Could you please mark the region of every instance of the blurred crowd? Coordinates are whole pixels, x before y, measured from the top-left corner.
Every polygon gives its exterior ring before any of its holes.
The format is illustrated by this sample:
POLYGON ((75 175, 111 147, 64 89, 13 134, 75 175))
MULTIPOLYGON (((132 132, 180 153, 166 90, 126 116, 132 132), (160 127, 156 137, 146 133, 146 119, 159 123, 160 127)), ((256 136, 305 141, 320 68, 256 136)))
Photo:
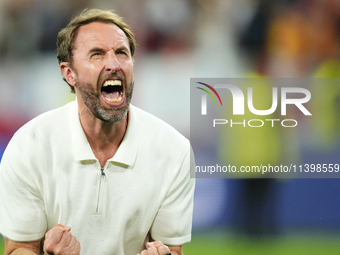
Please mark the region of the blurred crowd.
MULTIPOLYGON (((339 54, 340 16, 340 2, 335 0, 182 0, 81 0, 77 1, 57 0, 46 1, 42 0, 1 0, 0 5, 0 58, 15 57, 19 58, 28 57, 39 52, 54 52, 57 32, 75 15, 87 7, 113 9, 123 16, 132 27, 137 38, 139 56, 153 52, 171 53, 181 51, 191 51, 201 47, 221 47, 218 51, 223 52, 227 46, 237 53, 238 65, 242 66, 241 70, 246 67, 271 77, 304 77, 309 75, 323 62, 330 59, 337 59, 339 54)), ((232 75, 239 76, 239 72, 232 75)), ((209 55, 209 50, 204 52, 209 55)), ((217 51, 213 48, 212 53, 217 51)))
POLYGON ((198 2, 177 0, 170 1, 162 0, 144 0, 140 1, 126 0, 81 0, 77 1, 57 0, 48 1, 40 0, 22 0, 10 1, 2 0, 0 4, 0 50, 1 56, 19 57, 28 56, 38 52, 54 51, 57 32, 68 23, 71 18, 80 12, 85 8, 98 8, 113 9, 127 20, 128 23, 132 26, 138 42, 140 51, 155 51, 166 48, 177 49, 183 49, 190 46, 192 40, 194 19, 195 13, 198 8, 198 2))

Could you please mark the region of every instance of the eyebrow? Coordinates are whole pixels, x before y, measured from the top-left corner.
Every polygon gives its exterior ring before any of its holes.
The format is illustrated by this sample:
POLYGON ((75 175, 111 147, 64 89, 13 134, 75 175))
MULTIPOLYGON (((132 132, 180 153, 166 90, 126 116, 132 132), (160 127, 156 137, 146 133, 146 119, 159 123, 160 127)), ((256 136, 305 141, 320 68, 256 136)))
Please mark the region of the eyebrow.
POLYGON ((91 48, 88 53, 90 54, 94 52, 104 52, 106 51, 102 48, 98 47, 93 47, 95 48, 91 48))
MULTIPOLYGON (((107 51, 103 48, 99 47, 95 47, 91 48, 88 52, 88 54, 90 54, 94 52, 103 52, 103 53, 107 51)), ((130 50, 131 49, 125 46, 121 46, 119 47, 114 51, 117 52, 122 51, 126 51, 130 54, 131 54, 130 50)))
POLYGON ((116 51, 116 52, 119 51, 126 51, 130 54, 131 54, 130 50, 131 49, 125 46, 121 46, 117 48, 116 51))

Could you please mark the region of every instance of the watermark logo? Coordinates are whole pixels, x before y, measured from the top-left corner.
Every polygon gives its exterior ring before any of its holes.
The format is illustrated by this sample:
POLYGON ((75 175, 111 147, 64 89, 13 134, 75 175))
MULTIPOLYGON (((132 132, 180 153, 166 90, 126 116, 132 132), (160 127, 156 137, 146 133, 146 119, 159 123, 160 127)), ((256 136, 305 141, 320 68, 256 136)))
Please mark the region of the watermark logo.
MULTIPOLYGON (((280 115, 285 117, 287 114, 287 107, 294 107, 306 116, 312 116, 311 112, 307 109, 305 104, 309 102, 311 98, 311 93, 307 88, 292 86, 274 86, 263 83, 259 87, 256 83, 248 87, 222 83, 217 82, 212 86, 197 80, 195 83, 205 86, 204 87, 195 87, 205 92, 206 93, 201 94, 201 116, 207 115, 207 93, 212 99, 217 107, 218 103, 215 97, 217 97, 220 103, 220 105, 226 108, 232 106, 232 115, 245 116, 245 119, 238 122, 234 119, 227 119, 219 117, 213 119, 213 127, 220 125, 230 124, 231 127, 238 125, 253 127, 261 127, 268 123, 273 127, 275 122, 280 122, 283 127, 295 127, 299 123, 294 119, 274 119, 271 117, 280 115), (254 106, 254 101, 258 101, 260 100, 265 100, 270 103, 264 109, 260 109, 254 106), (223 106, 221 97, 228 97, 232 95, 231 105, 225 105, 223 106), (248 112, 258 117, 254 119, 247 120, 246 118, 250 116, 248 112), (254 95, 253 90, 255 91, 258 89, 260 94, 254 95), (280 114, 274 112, 280 111, 280 114), (256 98, 260 96, 262 98, 256 98)), ((215 112, 215 108, 210 112, 215 112)))
MULTIPOLYGON (((207 113, 207 98, 206 94, 202 94, 201 101, 201 113, 202 115, 206 115, 207 113)), ((199 82, 197 82, 197 83, 205 86, 211 90, 217 97, 218 98, 221 105, 222 107, 222 102, 220 97, 216 90, 211 86, 205 83, 199 82)), ((215 104, 216 105, 217 105, 216 101, 214 97, 211 93, 211 92, 206 89, 199 87, 195 87, 202 90, 206 92, 213 100, 215 104)))
MULTIPOLYGON (((281 88, 281 115, 286 115, 286 111, 287 105, 291 104, 296 106, 304 115, 312 115, 306 108, 303 104, 308 102, 311 98, 311 94, 310 91, 304 88, 294 87, 288 87, 284 88, 281 88), (305 96, 302 98, 288 98, 288 93, 302 94, 305 96)), ((227 89, 231 92, 233 100, 233 115, 244 115, 245 96, 240 88, 234 85, 226 84, 219 84, 214 86, 217 89, 227 89)), ((275 112, 277 108, 278 104, 278 88, 273 86, 272 91, 272 105, 270 109, 262 110, 255 109, 253 102, 253 88, 248 86, 247 91, 247 102, 248 108, 250 112, 256 115, 269 115, 275 112)), ((201 114, 206 116, 207 112, 207 103, 206 94, 203 94, 201 100, 201 114)), ((222 102, 220 97, 216 90, 211 86, 207 84, 201 82, 197 82, 210 88, 217 96, 222 106, 222 102)), ((216 106, 216 102, 213 96, 208 90, 198 87, 197 87, 210 95, 214 101, 216 106)))

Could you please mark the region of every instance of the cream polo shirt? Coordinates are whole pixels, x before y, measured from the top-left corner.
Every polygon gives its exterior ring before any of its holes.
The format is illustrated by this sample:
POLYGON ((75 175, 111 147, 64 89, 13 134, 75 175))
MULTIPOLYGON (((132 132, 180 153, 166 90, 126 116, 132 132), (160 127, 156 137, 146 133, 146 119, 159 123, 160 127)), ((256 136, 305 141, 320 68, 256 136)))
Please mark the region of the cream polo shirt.
POLYGON ((190 169, 194 172, 194 163, 191 159, 192 154, 188 140, 164 122, 134 106, 130 106, 128 128, 122 142, 113 158, 108 161, 103 170, 93 154, 79 121, 77 103, 71 102, 63 107, 43 114, 29 122, 16 132, 3 155, 0 171, 0 233, 12 241, 31 241, 41 239, 48 230, 59 223, 71 227, 71 232, 81 244, 81 254, 99 254, 134 255, 144 249, 144 244, 151 235, 154 240, 159 240, 168 245, 181 245, 191 240, 191 228, 193 204, 194 179, 190 178, 190 169))

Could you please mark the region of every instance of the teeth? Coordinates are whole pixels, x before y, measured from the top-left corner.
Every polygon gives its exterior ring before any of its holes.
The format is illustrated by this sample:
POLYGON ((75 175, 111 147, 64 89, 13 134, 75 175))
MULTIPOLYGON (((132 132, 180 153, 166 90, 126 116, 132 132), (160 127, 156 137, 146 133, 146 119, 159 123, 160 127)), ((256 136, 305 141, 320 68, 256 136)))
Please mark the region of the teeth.
POLYGON ((122 93, 120 93, 119 97, 115 99, 112 99, 105 97, 106 100, 112 103, 120 102, 122 99, 122 93))
POLYGON ((108 80, 104 82, 103 87, 110 86, 121 86, 121 81, 119 80, 108 80))

